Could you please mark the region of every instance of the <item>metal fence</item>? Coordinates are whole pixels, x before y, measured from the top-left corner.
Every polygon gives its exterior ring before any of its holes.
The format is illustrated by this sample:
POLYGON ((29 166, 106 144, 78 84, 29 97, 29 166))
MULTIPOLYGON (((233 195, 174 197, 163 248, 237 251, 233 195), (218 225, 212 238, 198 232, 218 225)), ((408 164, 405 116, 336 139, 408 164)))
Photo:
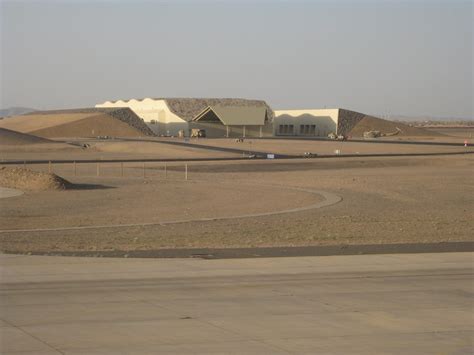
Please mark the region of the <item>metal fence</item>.
MULTIPOLYGON (((51 161, 47 163, 31 163, 25 162, 21 164, 7 165, 10 167, 17 167, 26 168, 33 171, 54 173, 61 176, 72 177, 99 177, 122 178, 162 179, 181 180, 188 180, 189 176, 190 168, 187 163, 145 162, 86 162, 76 161, 64 163, 64 162, 59 163, 51 161)), ((7 166, 2 164, 0 162, 0 166, 7 166)))

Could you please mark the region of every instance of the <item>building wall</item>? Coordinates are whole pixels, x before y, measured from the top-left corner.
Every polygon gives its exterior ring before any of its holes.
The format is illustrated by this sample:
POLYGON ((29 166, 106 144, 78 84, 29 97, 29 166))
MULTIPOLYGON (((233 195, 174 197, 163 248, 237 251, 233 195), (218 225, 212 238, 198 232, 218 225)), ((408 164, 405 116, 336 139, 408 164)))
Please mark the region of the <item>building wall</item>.
MULTIPOLYGON (((201 122, 187 122, 184 124, 164 124, 158 123, 154 124, 148 123, 147 125, 155 132, 161 132, 160 134, 166 134, 162 132, 169 132, 167 135, 174 136, 179 136, 179 130, 184 130, 185 136, 189 137, 191 133, 191 129, 205 129, 207 138, 223 138, 228 136, 230 138, 236 138, 243 137, 244 133, 244 129, 242 125, 236 126, 229 126, 228 132, 226 126, 221 123, 201 122)), ((271 137, 273 134, 273 128, 271 124, 267 124, 263 126, 245 126, 245 138, 271 137)))
POLYGON ((273 124, 273 134, 276 136, 308 136, 325 137, 332 132, 336 133, 337 131, 339 111, 338 109, 324 109, 318 110, 279 110, 275 111, 275 118, 273 124), (302 133, 300 130, 300 125, 309 126, 310 130, 306 133, 302 133), (293 126, 293 131, 284 130, 283 133, 280 129, 280 126, 286 126, 286 128, 293 126))
POLYGON ((147 99, 139 100, 134 99, 123 101, 125 100, 119 100, 114 102, 110 101, 95 105, 95 107, 127 107, 134 111, 140 118, 142 118, 155 133, 161 135, 177 135, 180 129, 188 130, 188 123, 172 112, 167 105, 165 100, 157 100, 146 98, 147 99), (149 124, 153 122, 157 124, 149 124))
POLYGON ((156 135, 163 136, 178 136, 180 130, 184 130, 184 132, 188 132, 189 128, 189 123, 185 121, 181 121, 183 122, 168 122, 170 123, 163 122, 147 123, 148 127, 154 131, 156 135))
MULTIPOLYGON (((167 105, 165 100, 156 100, 147 98, 142 100, 138 100, 134 99, 130 100, 107 101, 101 104, 98 104, 94 107, 128 107, 147 123, 148 127, 157 135, 174 136, 178 136, 180 130, 184 130, 186 136, 189 136, 191 128, 196 128, 205 129, 208 137, 226 137, 227 133, 226 126, 220 123, 188 122, 172 112, 167 105)), ((267 123, 263 127, 260 134, 260 126, 245 126, 245 137, 267 137, 273 135, 273 129, 271 123, 267 123)), ((244 134, 243 126, 229 126, 229 137, 242 137, 244 134)))
MULTIPOLYGON (((147 99, 137 100, 134 99, 125 101, 119 100, 114 102, 110 101, 101 104, 97 104, 96 107, 127 107, 134 111, 137 115, 145 121, 150 129, 157 135, 178 136, 180 130, 184 130, 186 136, 190 136, 190 130, 193 128, 205 129, 208 137, 226 137, 227 133, 226 126, 220 123, 212 123, 188 122, 182 119, 171 111, 164 100, 147 99)), ((245 126, 245 137, 260 137, 260 126, 245 126)), ((229 126, 229 137, 242 137, 244 132, 243 126, 229 126)), ((272 136, 272 128, 271 124, 262 125, 262 136, 272 136)))
MULTIPOLYGON (((190 129, 195 128, 202 129, 206 130, 206 136, 210 138, 221 138, 225 137, 234 138, 239 138, 244 136, 244 126, 240 125, 236 126, 226 126, 220 123, 189 122, 190 129)), ((267 137, 272 136, 272 124, 267 124, 262 126, 252 125, 253 126, 245 125, 245 137, 250 138, 267 137)))

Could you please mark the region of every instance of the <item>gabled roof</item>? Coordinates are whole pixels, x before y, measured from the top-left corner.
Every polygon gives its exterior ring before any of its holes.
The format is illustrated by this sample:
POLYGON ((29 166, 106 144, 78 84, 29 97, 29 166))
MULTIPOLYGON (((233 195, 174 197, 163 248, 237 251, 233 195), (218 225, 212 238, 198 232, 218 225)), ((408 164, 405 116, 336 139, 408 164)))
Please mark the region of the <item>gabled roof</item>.
POLYGON ((267 111, 267 120, 272 121, 274 117, 273 111, 265 101, 261 100, 255 100, 235 98, 161 98, 150 98, 138 99, 124 100, 108 101, 111 103, 115 103, 122 101, 126 103, 135 101, 139 102, 147 100, 164 100, 171 112, 172 112, 184 120, 191 121, 200 113, 208 107, 218 105, 225 106, 248 107, 264 107, 267 111))
POLYGON ((193 119, 195 121, 199 121, 205 119, 208 114, 212 111, 224 125, 264 125, 265 121, 266 109, 264 106, 243 106, 213 105, 206 108, 193 119))
POLYGON ((271 122, 274 117, 273 111, 264 100, 259 100, 238 99, 230 98, 158 98, 155 100, 165 100, 170 110, 177 115, 187 121, 191 121, 199 114, 209 106, 215 107, 219 106, 226 107, 224 106, 239 108, 264 108, 267 112, 268 118, 271 122))

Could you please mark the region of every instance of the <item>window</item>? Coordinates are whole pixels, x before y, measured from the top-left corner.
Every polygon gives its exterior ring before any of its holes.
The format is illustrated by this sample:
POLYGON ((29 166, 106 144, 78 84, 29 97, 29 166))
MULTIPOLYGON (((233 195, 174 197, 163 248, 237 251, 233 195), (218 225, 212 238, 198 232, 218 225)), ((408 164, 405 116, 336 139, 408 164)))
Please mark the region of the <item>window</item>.
POLYGON ((299 127, 299 134, 302 135, 312 135, 312 136, 316 135, 316 125, 311 125, 307 124, 305 125, 301 124, 299 127))
POLYGON ((285 135, 292 135, 294 131, 294 125, 279 125, 278 130, 278 134, 285 135))

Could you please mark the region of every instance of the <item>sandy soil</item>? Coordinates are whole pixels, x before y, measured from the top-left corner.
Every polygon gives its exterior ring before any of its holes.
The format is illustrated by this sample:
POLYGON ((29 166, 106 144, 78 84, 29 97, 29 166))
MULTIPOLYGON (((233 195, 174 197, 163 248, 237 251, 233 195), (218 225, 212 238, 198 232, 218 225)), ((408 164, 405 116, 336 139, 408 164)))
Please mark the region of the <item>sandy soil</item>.
POLYGON ((373 131, 377 130, 384 134, 388 134, 396 132, 399 130, 397 137, 410 136, 416 136, 420 137, 427 136, 433 136, 442 135, 438 132, 430 132, 425 130, 421 128, 413 127, 408 124, 400 122, 395 122, 389 121, 374 117, 366 116, 354 126, 348 134, 348 136, 357 137, 363 137, 364 132, 373 131))
POLYGON ((107 225, 137 223, 157 223, 178 220, 231 217, 240 215, 273 212, 312 205, 323 200, 319 195, 286 188, 247 183, 236 186, 232 183, 191 180, 187 181, 154 180, 134 181, 123 180, 103 181, 99 184, 89 184, 80 179, 72 180, 76 185, 75 191, 50 191, 42 193, 28 194, 9 200, 8 209, 3 209, 0 213, 2 220, 2 229, 28 228, 54 228, 96 225, 107 225), (39 211, 37 205, 30 203, 31 198, 41 201, 43 208, 39 211))
POLYGON ((418 153, 434 153, 468 151, 474 151, 474 146, 464 147, 462 138, 452 138, 458 141, 459 146, 438 146, 416 145, 384 144, 349 142, 318 141, 273 139, 248 139, 241 143, 236 142, 235 139, 192 139, 189 146, 185 145, 180 146, 160 143, 161 140, 184 143, 183 139, 172 139, 162 138, 150 141, 133 141, 109 140, 104 141, 88 139, 76 140, 75 143, 89 144, 89 148, 85 149, 65 143, 31 144, 19 146, 0 146, 0 160, 66 160, 109 159, 119 160, 124 159, 192 159, 233 158, 242 157, 242 153, 225 152, 192 147, 192 144, 214 147, 232 148, 244 151, 257 151, 267 153, 295 155, 302 155, 306 152, 333 155, 337 149, 342 154, 351 154, 418 153))
POLYGON ((192 164, 191 181, 166 181, 154 176, 146 183, 140 178, 80 178, 68 175, 63 176, 74 182, 101 186, 84 185, 82 190, 47 193, 30 193, 9 199, 1 208, 2 229, 34 227, 46 227, 158 221, 163 218, 180 218, 184 216, 203 216, 269 210, 303 205, 314 202, 314 196, 292 190, 277 189, 270 185, 291 186, 328 191, 343 196, 343 202, 324 208, 272 216, 176 224, 120 228, 18 233, 0 233, 0 248, 5 251, 29 252, 44 251, 150 250, 162 248, 288 246, 354 244, 421 243, 448 241, 472 241, 474 188, 472 176, 474 156, 393 158, 372 158, 278 161, 257 161, 224 163, 192 164))
POLYGON ((469 128, 467 127, 454 127, 452 128, 425 128, 426 130, 440 133, 450 137, 457 137, 459 138, 471 140, 471 143, 474 136, 474 127, 469 128))
POLYGON ((451 128, 446 128, 438 127, 436 128, 423 128, 425 131, 441 134, 441 136, 434 135, 430 136, 405 136, 401 137, 399 136, 385 137, 379 138, 379 140, 398 141, 415 141, 438 142, 457 143, 463 145, 465 140, 467 140, 470 146, 474 144, 474 129, 472 128, 461 127, 451 128))
POLYGON ((73 122, 93 115, 90 113, 70 113, 68 114, 57 114, 53 115, 41 114, 32 114, 21 116, 8 117, 0 121, 0 127, 9 129, 25 133, 54 126, 73 122))
POLYGON ((244 150, 255 151, 278 154, 298 155, 302 155, 306 152, 321 154, 334 154, 335 150, 339 150, 343 154, 370 154, 374 153, 378 154, 393 153, 432 153, 447 152, 471 150, 474 151, 474 147, 470 147, 464 148, 462 143, 457 146, 416 145, 396 144, 379 144, 371 143, 324 141, 302 140, 268 139, 247 139, 242 143, 236 142, 236 140, 223 138, 219 139, 207 139, 200 138, 191 141, 192 143, 216 147, 232 148, 244 150))
POLYGON ((30 144, 16 145, 18 146, 10 145, 4 145, 0 144, 0 159, 3 160, 12 159, 16 159, 17 155, 21 159, 35 159, 35 157, 42 160, 41 156, 48 156, 48 154, 55 154, 59 156, 67 156, 72 153, 72 154, 76 153, 83 154, 82 149, 78 146, 74 146, 69 144, 58 142, 52 142, 50 143, 30 144))
POLYGON ((170 159, 177 158, 175 159, 202 158, 213 158, 232 157, 239 156, 238 154, 201 149, 184 146, 174 146, 157 142, 102 142, 94 145, 95 148, 101 152, 106 153, 112 153, 118 155, 122 154, 125 152, 133 152, 134 155, 157 157, 165 159, 170 159))
POLYGON ((0 128, 0 145, 5 146, 15 146, 29 144, 53 143, 52 141, 44 138, 15 131, 3 128, 0 128))
POLYGON ((186 159, 209 158, 229 158, 241 156, 239 154, 187 147, 174 146, 157 142, 128 142, 117 140, 106 141, 84 140, 77 140, 76 143, 87 143, 90 147, 86 149, 71 145, 62 143, 26 145, 20 147, 0 146, 0 160, 75 160, 100 159, 144 159, 148 158, 155 159, 186 159))

